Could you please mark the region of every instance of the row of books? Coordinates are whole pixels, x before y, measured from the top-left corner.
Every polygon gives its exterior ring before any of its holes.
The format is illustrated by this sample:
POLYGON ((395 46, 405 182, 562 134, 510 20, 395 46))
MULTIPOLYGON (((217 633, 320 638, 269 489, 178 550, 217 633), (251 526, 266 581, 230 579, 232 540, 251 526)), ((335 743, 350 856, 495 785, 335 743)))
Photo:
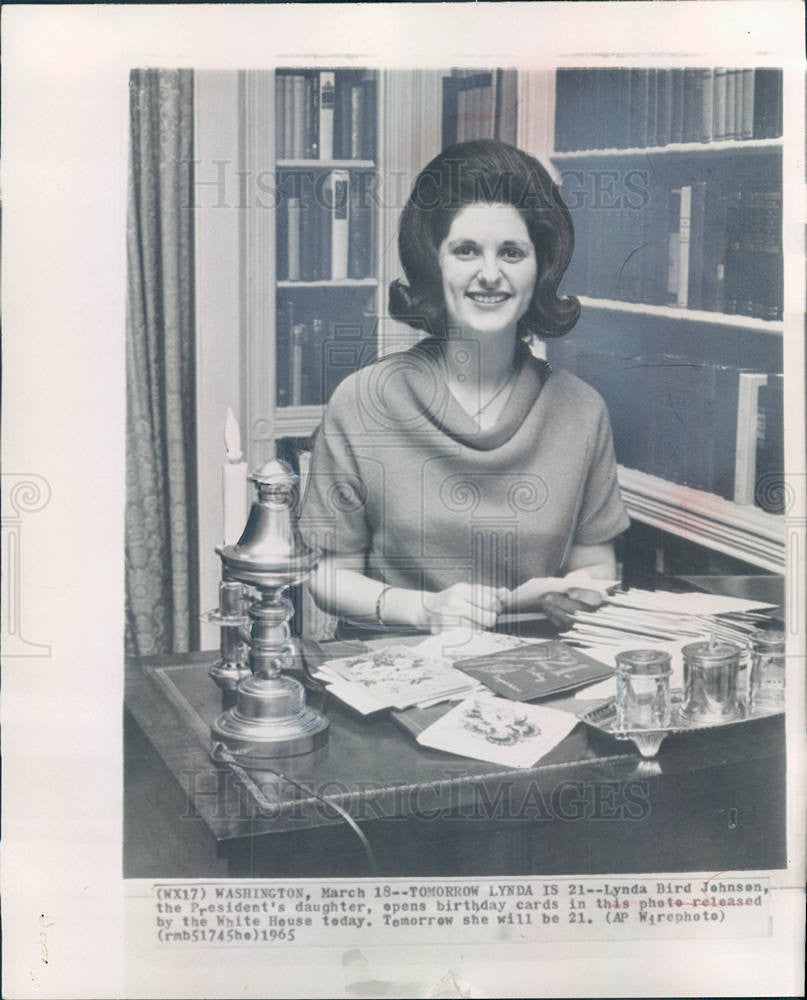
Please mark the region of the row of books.
POLYGON ((351 159, 374 160, 376 155, 377 131, 377 92, 375 74, 371 71, 339 70, 290 70, 277 72, 275 88, 276 152, 277 159, 351 159))
POLYGON ((338 169, 319 176, 297 175, 294 179, 304 183, 295 185, 280 185, 282 196, 278 203, 276 218, 277 256, 277 280, 304 281, 372 278, 374 272, 374 217, 372 192, 373 174, 338 169))
POLYGON ((784 459, 782 376, 746 371, 736 366, 700 362, 678 355, 627 356, 603 349, 579 348, 561 341, 550 350, 553 362, 572 371, 603 395, 610 415, 617 461, 622 465, 743 504, 753 504, 772 512, 781 512, 784 459))
POLYGON ((490 71, 466 70, 453 70, 451 76, 443 79, 443 147, 475 139, 496 139, 511 144, 516 145, 518 100, 516 71, 499 69, 490 71))
POLYGON ((329 309, 320 308, 324 303, 302 303, 291 297, 283 296, 278 300, 276 347, 276 402, 278 407, 291 406, 322 405, 327 402, 335 388, 346 376, 374 360, 376 356, 375 317, 362 311, 360 303, 350 303, 339 318, 334 317, 333 303, 328 303, 329 309))
POLYGON ((585 207, 573 211, 577 247, 564 284, 569 291, 595 297, 744 315, 771 320, 781 319, 783 307, 782 191, 760 188, 759 183, 743 184, 710 179, 673 188, 657 186, 650 189, 645 204, 634 209, 625 201, 608 210, 585 207))
POLYGON ((641 68, 629 69, 608 68, 604 69, 561 69, 556 73, 555 147, 558 152, 590 149, 662 147, 675 143, 774 138, 782 135, 782 71, 777 69, 759 68, 755 69, 705 68, 666 69, 641 68))

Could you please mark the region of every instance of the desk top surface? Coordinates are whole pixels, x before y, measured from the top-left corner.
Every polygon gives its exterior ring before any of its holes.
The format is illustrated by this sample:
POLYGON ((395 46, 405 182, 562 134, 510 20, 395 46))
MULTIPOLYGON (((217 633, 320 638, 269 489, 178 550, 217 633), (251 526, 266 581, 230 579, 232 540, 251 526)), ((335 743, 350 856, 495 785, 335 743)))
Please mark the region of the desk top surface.
MULTIPOLYGON (((198 653, 127 665, 126 705, 195 807, 217 841, 323 826, 338 821, 331 802, 366 820, 461 810, 482 798, 491 803, 503 794, 550 796, 569 782, 662 778, 736 764, 749 759, 783 758, 784 734, 781 717, 756 720, 743 724, 667 738, 657 758, 643 761, 631 743, 622 742, 580 723, 562 742, 530 769, 514 769, 452 755, 420 746, 387 717, 359 718, 331 697, 322 706, 330 721, 329 744, 312 754, 278 761, 279 774, 263 771, 250 772, 265 801, 260 808, 252 795, 245 812, 243 788, 238 795, 234 775, 210 759, 210 725, 221 712, 220 693, 207 674, 218 654, 198 653)), ((322 695, 310 694, 310 704, 319 709, 322 695)), ((572 708, 567 700, 546 702, 554 707, 572 708)))

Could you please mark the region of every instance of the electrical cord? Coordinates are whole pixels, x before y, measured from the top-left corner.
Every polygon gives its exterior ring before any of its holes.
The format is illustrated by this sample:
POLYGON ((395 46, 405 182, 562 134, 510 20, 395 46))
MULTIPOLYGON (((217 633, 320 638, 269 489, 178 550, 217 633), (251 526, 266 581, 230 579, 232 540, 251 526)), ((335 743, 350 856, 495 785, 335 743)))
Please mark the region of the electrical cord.
MULTIPOLYGON (((271 814, 277 807, 267 799, 258 785, 244 767, 238 763, 237 757, 258 748, 254 746, 235 751, 229 749, 222 742, 215 742, 210 755, 215 762, 226 764, 236 777, 254 798, 261 813, 271 814)), ((369 868, 372 874, 378 874, 378 866, 372 847, 364 833, 350 814, 336 802, 330 801, 282 772, 262 765, 261 770, 266 770, 335 810, 353 831, 363 847, 369 868)))

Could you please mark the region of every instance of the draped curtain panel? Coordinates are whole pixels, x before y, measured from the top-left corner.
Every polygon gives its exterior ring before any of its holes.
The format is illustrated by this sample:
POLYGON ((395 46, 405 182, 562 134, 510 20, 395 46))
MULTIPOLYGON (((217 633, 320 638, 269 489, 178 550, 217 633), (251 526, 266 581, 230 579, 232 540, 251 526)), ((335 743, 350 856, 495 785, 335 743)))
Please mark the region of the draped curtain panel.
POLYGON ((165 654, 199 648, 195 375, 193 167, 193 78, 191 70, 134 70, 130 78, 130 153, 127 234, 127 462, 126 485, 126 651, 128 655, 165 654))

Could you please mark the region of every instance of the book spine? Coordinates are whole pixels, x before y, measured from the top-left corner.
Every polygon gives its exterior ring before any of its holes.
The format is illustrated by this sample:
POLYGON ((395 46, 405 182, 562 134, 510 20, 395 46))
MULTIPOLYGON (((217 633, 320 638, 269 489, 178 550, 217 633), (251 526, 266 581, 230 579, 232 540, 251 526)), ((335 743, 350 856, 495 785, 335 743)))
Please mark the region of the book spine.
POLYGON ((727 78, 728 70, 724 68, 715 68, 714 83, 713 136, 714 141, 720 141, 726 139, 727 97, 727 78))
POLYGON ((722 192, 720 182, 712 180, 706 182, 703 242, 703 266, 702 309, 709 311, 723 312, 724 306, 725 261, 727 248, 727 201, 722 192))
POLYGON ((647 79, 647 102, 648 106, 647 119, 646 142, 647 146, 652 147, 659 145, 658 140, 658 118, 659 114, 658 105, 658 76, 660 71, 653 69, 649 69, 647 79))
POLYGON ((710 69, 701 71, 702 83, 702 110, 701 117, 702 121, 699 138, 700 142, 709 142, 713 140, 714 96, 714 71, 710 69))
POLYGON ((578 150, 586 148, 588 131, 584 108, 585 70, 574 69, 569 71, 569 82, 570 94, 569 98, 570 108, 569 149, 578 150))
POLYGON ((378 129, 377 114, 377 85, 375 77, 371 75, 362 82, 363 145, 362 158, 368 160, 375 160, 377 153, 377 133, 378 129))
POLYGON ((303 358, 306 328, 304 323, 296 323, 292 326, 291 335, 290 368, 289 384, 291 389, 290 396, 291 406, 298 406, 303 405, 303 358))
POLYGON ((317 278, 316 267, 318 260, 315 248, 315 204, 312 198, 301 198, 300 215, 300 278, 304 281, 311 281, 317 278))
POLYGON ((280 408, 289 404, 289 383, 288 376, 290 371, 289 346, 291 324, 290 316, 293 312, 293 303, 283 297, 279 297, 277 306, 276 319, 276 328, 277 332, 276 343, 275 369, 276 375, 276 405, 280 408))
POLYGON ((754 118, 753 135, 754 139, 773 138, 781 135, 781 90, 782 72, 777 69, 761 68, 755 70, 754 79, 754 118))
POLYGON ((303 392, 305 402, 309 405, 320 405, 327 402, 328 396, 326 392, 327 373, 326 368, 326 348, 327 330, 325 322, 320 316, 312 316, 307 330, 304 357, 303 392))
POLYGON ((359 182, 360 178, 354 175, 350 191, 349 234, 348 247, 348 273, 349 277, 358 279, 367 277, 369 273, 370 241, 369 208, 364 197, 364 192, 359 182))
POLYGON ((304 86, 303 115, 304 119, 302 144, 303 148, 303 156, 306 158, 312 158, 313 140, 313 100, 314 82, 310 73, 306 73, 303 78, 304 86))
POLYGON ((278 280, 287 280, 289 276, 288 269, 288 209, 287 198, 281 195, 278 200, 276 212, 276 275, 278 280))
POLYGON ((285 83, 286 77, 282 74, 277 74, 275 78, 275 88, 274 92, 275 100, 275 127, 276 159, 282 159, 286 158, 284 125, 285 110, 284 106, 285 96, 285 83))
POLYGON ((733 502, 742 505, 753 505, 755 498, 758 407, 758 390, 767 380, 767 375, 740 371, 738 381, 737 412, 735 450, 735 469, 733 502))
POLYGON ((740 242, 738 257, 738 301, 737 312, 743 315, 755 315, 759 294, 760 277, 756 255, 756 232, 758 223, 759 207, 758 201, 748 185, 743 185, 741 189, 740 242))
POLYGON ((345 279, 348 275, 348 243, 349 235, 350 181, 348 171, 336 170, 331 172, 329 179, 330 193, 330 202, 332 207, 331 224, 331 276, 333 280, 345 279))
POLYGON ((361 159, 363 144, 362 124, 362 87, 360 83, 356 83, 351 86, 350 93, 350 159, 361 159))
POLYGON ((734 137, 737 141, 743 139, 743 124, 745 93, 744 86, 744 71, 740 69, 736 69, 735 100, 735 110, 733 127, 734 137))
POLYGON ((501 103, 502 97, 501 91, 503 70, 499 69, 491 71, 491 80, 490 84, 491 92, 490 104, 492 117, 489 134, 492 139, 500 139, 500 124, 502 113, 502 107, 501 103))
POLYGON ((688 185, 683 185, 680 190, 679 246, 679 259, 678 282, 676 304, 680 307, 688 306, 689 280, 690 241, 691 211, 692 187, 688 185))
POLYGON ((305 112, 306 108, 305 91, 305 76, 301 74, 293 74, 292 79, 293 96, 292 105, 293 111, 292 146, 291 155, 293 159, 304 159, 306 155, 305 112))
POLYGON ((477 137, 481 138, 492 139, 494 136, 494 121, 493 90, 491 84, 486 84, 478 88, 478 118, 477 137))
POLYGON ((300 280, 301 276, 301 201, 299 196, 290 196, 287 201, 287 215, 288 219, 287 230, 287 246, 288 280, 300 280))
POLYGON ((680 143, 684 141, 683 135, 684 123, 684 69, 671 69, 670 74, 671 104, 670 131, 670 143, 680 143))
POLYGON ((751 306, 751 315, 766 319, 777 319, 782 317, 783 297, 782 212, 782 196, 779 190, 756 190, 743 195, 747 219, 746 249, 748 253, 748 265, 755 275, 753 300, 751 306))
POLYGON ((469 91, 466 89, 459 89, 457 93, 456 132, 456 142, 459 143, 466 141, 469 136, 468 130, 469 104, 469 91))
POLYGON ((292 77, 288 74, 284 74, 282 78, 283 82, 284 108, 284 114, 283 118, 284 128, 284 157, 289 158, 293 157, 293 136, 294 114, 294 93, 292 77))
POLYGON ((782 375, 769 375, 765 384, 758 389, 758 439, 756 457, 755 501, 758 506, 771 513, 784 514, 785 494, 784 438, 783 379, 782 375))
POLYGON ((681 204, 681 189, 672 189, 668 198, 667 237, 667 302, 671 304, 678 304, 680 263, 680 226, 681 204))
POLYGON ((334 112, 334 159, 349 159, 351 147, 351 86, 350 79, 345 77, 344 73, 337 73, 334 112))
POLYGON ((556 84, 555 117, 554 125, 555 139, 554 147, 557 152, 564 152, 570 150, 569 139, 569 97, 570 93, 569 82, 569 69, 558 69, 556 73, 556 84))
POLYGON ((667 290, 669 247, 668 219, 670 191, 665 187, 656 184, 651 190, 648 209, 650 216, 650 237, 652 248, 652 272, 646 301, 653 304, 662 305, 668 302, 667 290))
POLYGON ((322 246, 323 242, 323 220, 325 215, 324 208, 314 196, 310 203, 310 210, 312 218, 313 239, 312 244, 312 272, 313 280, 323 280, 326 276, 323 272, 322 264, 323 260, 322 246))
POLYGON ((484 137, 484 124, 482 120, 482 89, 478 86, 473 86, 469 92, 469 137, 472 139, 478 139, 484 137))
POLYGON ((334 152, 334 115, 335 93, 335 74, 330 71, 320 71, 319 76, 319 158, 325 160, 333 160, 334 152))
POLYGON ((725 194, 726 208, 726 248, 724 262, 724 311, 728 314, 736 314, 739 310, 740 285, 743 279, 742 256, 742 194, 738 189, 725 194))
POLYGON ((327 197, 317 204, 318 222, 318 238, 317 249, 319 260, 318 271, 321 280, 330 280, 332 276, 331 265, 332 243, 332 210, 327 197))
POLYGON ((309 154, 310 158, 315 159, 319 158, 319 106, 320 92, 319 75, 317 71, 313 71, 309 74, 310 102, 310 137, 309 154))
POLYGON ((710 142, 713 114, 713 79, 711 70, 697 69, 684 69, 684 93, 683 142, 710 142))
POLYGON ((623 113, 620 103, 620 69, 609 68, 603 71, 603 84, 602 143, 604 148, 618 148, 620 140, 620 117, 623 113))
POLYGON ((754 82, 755 72, 754 68, 741 70, 742 90, 742 103, 741 130, 737 138, 749 140, 754 137, 754 82))
POLYGON ((516 70, 502 70, 497 94, 500 104, 500 108, 497 120, 497 129, 496 136, 500 141, 512 145, 517 145, 518 99, 518 75, 516 70))
POLYGON ((705 443, 706 448, 711 450, 711 462, 710 477, 706 487, 710 491, 728 500, 734 500, 736 480, 739 398, 741 371, 736 366, 726 365, 713 365, 714 373, 714 396, 711 402, 712 420, 711 440, 705 443))
POLYGON ((628 144, 630 148, 643 148, 647 146, 648 128, 648 69, 635 69, 630 71, 630 92, 631 96, 630 105, 631 110, 630 123, 630 131, 628 144))
POLYGON ((735 107, 737 100, 737 85, 738 79, 736 70, 730 68, 726 75, 726 103, 725 122, 724 139, 729 140, 737 139, 734 126, 736 118, 735 115, 735 107))
POLYGON ((706 203, 706 181, 697 181, 692 183, 691 189, 689 257, 688 306, 694 309, 704 309, 704 304, 703 288, 704 284, 704 246, 706 203))
POLYGON ((670 80, 670 70, 660 70, 656 74, 656 90, 657 94, 656 101, 657 112, 656 119, 656 143, 660 148, 669 144, 670 138, 671 99, 670 80))
POLYGON ((589 71, 592 75, 592 100, 589 110, 590 118, 593 124, 591 131, 591 140, 592 148, 599 149, 606 148, 608 141, 608 125, 606 101, 606 71, 597 69, 589 71))

